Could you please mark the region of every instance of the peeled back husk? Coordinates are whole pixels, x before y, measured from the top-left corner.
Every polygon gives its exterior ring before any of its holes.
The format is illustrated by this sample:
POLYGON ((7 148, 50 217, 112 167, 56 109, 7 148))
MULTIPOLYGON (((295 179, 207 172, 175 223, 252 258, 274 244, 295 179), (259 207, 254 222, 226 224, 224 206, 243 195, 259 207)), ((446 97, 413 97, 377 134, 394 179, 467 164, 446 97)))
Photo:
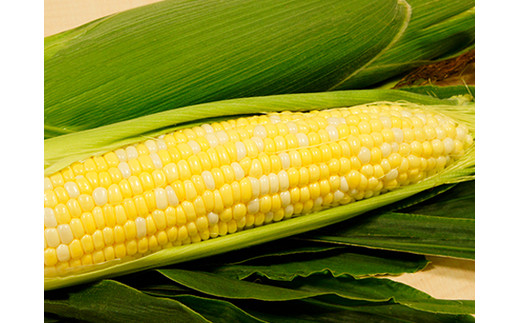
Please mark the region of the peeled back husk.
MULTIPOLYGON (((463 99, 435 99, 428 96, 395 90, 369 90, 275 96, 241 99, 203 104, 164 112, 94 129, 45 140, 45 174, 49 175, 79 160, 111 150, 180 128, 220 119, 230 119, 229 115, 241 116, 274 111, 304 111, 351 106, 357 104, 383 101, 384 96, 400 104, 415 106, 440 112, 465 125, 474 136, 474 104, 467 102, 463 99)), ((458 182, 474 178, 474 144, 464 156, 439 173, 422 181, 378 196, 294 218, 187 245, 177 246, 161 250, 137 259, 126 262, 115 261, 99 265, 91 271, 60 277, 45 278, 45 289, 52 289, 170 264, 196 259, 269 241, 312 230, 336 223, 403 199, 425 190, 442 184, 458 182)))

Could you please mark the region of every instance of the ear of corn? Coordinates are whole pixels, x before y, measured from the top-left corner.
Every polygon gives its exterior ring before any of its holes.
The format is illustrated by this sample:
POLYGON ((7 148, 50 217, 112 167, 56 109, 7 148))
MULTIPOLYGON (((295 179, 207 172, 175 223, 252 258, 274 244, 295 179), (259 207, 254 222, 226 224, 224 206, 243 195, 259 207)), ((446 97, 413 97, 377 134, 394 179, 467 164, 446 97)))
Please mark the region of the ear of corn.
MULTIPOLYGON (((139 128, 141 120, 148 118, 149 124, 136 131, 141 135, 119 134, 100 145, 96 142, 79 145, 89 157, 77 158, 73 164, 68 158, 50 164, 46 171, 44 199, 46 290, 95 279, 217 254, 322 227, 396 201, 437 185, 471 178, 474 172, 473 135, 473 105, 420 105, 382 102, 349 108, 333 108, 348 105, 340 93, 255 98, 208 104, 189 108, 192 115, 184 120, 178 109, 169 113, 185 128, 189 119, 219 116, 223 108, 233 106, 236 114, 249 114, 259 110, 320 110, 307 113, 282 112, 202 124, 173 132, 164 125, 166 113, 144 117, 124 123, 123 127, 139 128)), ((117 132, 121 124, 89 131, 88 138, 103 137, 110 131, 117 132)), ((60 143, 82 136, 78 133, 61 137, 60 143)))
POLYGON ((107 17, 68 32, 47 38, 45 52, 45 136, 49 137, 91 128, 169 109, 217 100, 284 93, 324 91, 340 81, 355 70, 372 60, 398 39, 407 25, 411 12, 409 5, 401 0, 344 1, 332 0, 295 0, 285 1, 265 0, 229 1, 183 0, 179 1, 163 1, 107 17))

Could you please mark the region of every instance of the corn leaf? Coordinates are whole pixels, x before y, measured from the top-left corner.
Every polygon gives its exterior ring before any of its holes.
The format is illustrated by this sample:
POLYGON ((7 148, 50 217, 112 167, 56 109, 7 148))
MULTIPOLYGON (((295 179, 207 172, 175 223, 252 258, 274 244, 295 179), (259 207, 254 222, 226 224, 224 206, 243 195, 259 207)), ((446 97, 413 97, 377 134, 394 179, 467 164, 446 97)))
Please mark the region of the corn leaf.
POLYGON ((249 314, 230 302, 218 299, 214 299, 191 295, 179 295, 171 298, 184 304, 202 315, 211 322, 216 323, 242 322, 246 323, 261 322, 266 322, 249 314))
POLYGON ((112 123, 178 107, 225 99, 286 93, 324 91, 379 56, 387 47, 397 41, 408 25, 411 9, 405 0, 362 0, 341 1, 327 0, 286 1, 264 0, 243 0, 221 1, 191 0, 171 1, 167 0, 103 18, 73 30, 47 38, 45 49, 45 136, 50 137, 112 123))
POLYGON ((465 219, 475 219, 475 181, 467 181, 469 182, 459 183, 448 191, 424 202, 401 210, 401 212, 434 216, 465 219))
POLYGON ((412 8, 412 15, 409 25, 401 38, 373 62, 362 68, 356 73, 351 74, 345 81, 332 89, 340 89, 366 88, 395 77, 421 65, 429 64, 436 60, 442 60, 466 51, 474 46, 475 36, 475 0, 456 1, 446 0, 433 1, 425 0, 409 0, 408 2, 412 8))
MULTIPOLYGON (((329 273, 335 277, 349 275, 358 278, 365 277, 370 275, 412 273, 425 268, 428 262, 423 256, 407 254, 370 251, 363 249, 323 246, 323 251, 285 253, 281 255, 264 255, 238 263, 214 263, 211 258, 183 266, 181 268, 194 270, 201 269, 213 273, 236 279, 245 279, 253 275, 265 277, 272 280, 290 281, 297 277, 306 277, 319 273, 329 273)), ((260 254, 253 247, 252 250, 244 250, 241 254, 260 254)), ((277 242, 277 246, 283 248, 288 244, 283 242, 277 242)), ((267 246, 274 248, 274 244, 270 242, 267 246)))
POLYGON ((310 322, 323 321, 340 322, 357 321, 361 319, 378 322, 473 322, 472 316, 434 313, 416 310, 390 301, 382 302, 370 302, 341 298, 334 295, 328 295, 294 301, 272 302, 249 300, 224 299, 183 293, 156 295, 140 291, 115 281, 107 280, 95 284, 46 293, 45 306, 45 322, 56 322, 78 320, 84 322, 140 322, 147 321, 188 322, 206 321, 217 322, 310 322), (122 307, 118 304, 122 298, 125 302, 122 307))
POLYGON ((324 295, 335 295, 347 299, 377 302, 394 301, 399 304, 405 305, 409 307, 434 313, 457 314, 474 314, 474 301, 453 300, 442 300, 434 298, 409 286, 386 279, 374 278, 355 279, 349 276, 334 277, 327 275, 314 275, 304 278, 297 278, 289 282, 277 282, 265 280, 253 282, 233 279, 205 272, 177 269, 158 269, 161 274, 177 283, 184 285, 199 292, 217 297, 221 297, 233 299, 254 299, 266 301, 282 301, 302 299, 324 295))
POLYGON ((389 302, 385 303, 377 304, 366 302, 360 302, 354 303, 349 300, 345 301, 343 298, 340 302, 336 297, 334 301, 329 298, 319 297, 310 299, 284 302, 283 306, 268 306, 263 302, 241 302, 240 305, 243 309, 257 317, 273 323, 300 322, 314 323, 318 318, 322 321, 339 323, 348 322, 408 323, 413 323, 417 322, 426 323, 458 323, 475 322, 474 316, 468 315, 457 315, 433 313, 412 309, 406 306, 389 302))
POLYGON ((475 86, 455 85, 457 86, 444 86, 426 85, 424 86, 415 86, 403 87, 399 88, 399 90, 428 95, 437 98, 442 99, 446 99, 458 95, 463 95, 467 94, 471 95, 471 97, 475 98, 475 86))
POLYGON ((331 228, 325 228, 297 237, 299 239, 381 249, 415 253, 425 255, 432 255, 468 259, 475 259, 475 215, 474 180, 464 183, 460 183, 447 190, 440 188, 432 192, 427 191, 409 200, 400 201, 394 205, 372 213, 361 218, 357 218, 335 226, 331 228), (418 204, 412 202, 424 200, 421 196, 432 197, 418 204), (441 190, 442 194, 436 195, 441 190))
POLYGON ((469 219, 439 218, 441 217, 401 213, 384 213, 376 216, 366 217, 352 221, 329 233, 314 234, 306 238, 314 241, 336 243, 390 250, 416 253, 426 255, 444 256, 468 259, 475 259, 475 220, 469 219))
POLYGON ((105 280, 79 291, 73 290, 68 293, 66 297, 60 296, 57 300, 47 296, 44 302, 45 308, 45 312, 55 314, 67 318, 90 322, 166 322, 174 319, 178 322, 210 322, 202 316, 181 303, 175 300, 153 297, 145 294, 126 285, 110 280, 105 280))

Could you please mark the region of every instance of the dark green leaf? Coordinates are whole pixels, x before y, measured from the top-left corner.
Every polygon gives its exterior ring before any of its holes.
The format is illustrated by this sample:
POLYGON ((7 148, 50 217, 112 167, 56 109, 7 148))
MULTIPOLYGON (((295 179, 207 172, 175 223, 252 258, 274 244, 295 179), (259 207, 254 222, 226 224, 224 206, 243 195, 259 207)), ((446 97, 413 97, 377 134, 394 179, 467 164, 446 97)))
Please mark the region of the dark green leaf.
POLYGON ((420 254, 445 256, 469 259, 475 259, 475 221, 471 219, 462 219, 391 212, 354 219, 335 226, 333 230, 329 228, 303 236, 303 238, 315 241, 328 242, 398 251, 411 252, 420 254))
POLYGON ((104 280, 96 284, 82 288, 71 289, 71 292, 62 291, 46 293, 44 307, 45 313, 50 313, 73 319, 89 322, 201 322, 209 322, 198 314, 179 302, 174 300, 154 297, 145 294, 139 291, 117 282, 109 280, 104 280))
POLYGON ((430 63, 437 59, 442 59, 457 54, 474 46, 475 34, 475 0, 454 1, 450 0, 440 0, 436 1, 424 0, 408 0, 412 10, 412 17, 408 26, 402 37, 379 57, 357 73, 349 76, 337 89, 366 88, 408 71, 419 66, 430 63))
POLYGON ((228 252, 222 255, 213 256, 187 263, 184 267, 193 269, 200 268, 214 268, 222 266, 238 265, 246 263, 261 263, 266 262, 271 263, 273 259, 284 258, 297 255, 301 256, 304 255, 311 257, 315 254, 319 254, 343 247, 333 246, 325 243, 307 242, 293 240, 289 238, 287 239, 281 239, 276 241, 228 252))
POLYGON ((257 317, 273 323, 300 322, 368 322, 386 323, 390 322, 413 323, 441 323, 474 322, 474 318, 469 315, 461 315, 441 314, 415 310, 408 307, 390 302, 375 303, 371 302, 354 302, 336 297, 327 297, 329 296, 295 301, 288 301, 271 305, 264 302, 240 301, 235 303, 243 309, 257 317))
POLYGON ((281 301, 305 298, 320 295, 320 293, 300 291, 286 288, 254 283, 230 278, 220 275, 199 271, 193 271, 178 269, 158 269, 157 271, 175 282, 186 286, 199 292, 214 296, 220 297, 242 299, 256 299, 272 301, 281 301))
POLYGON ((406 285, 386 279, 372 278, 356 279, 347 276, 337 277, 326 275, 315 275, 304 278, 297 278, 289 282, 278 282, 262 280, 263 283, 238 280, 204 272, 175 269, 159 269, 158 271, 177 283, 182 284, 195 290, 212 296, 236 299, 253 299, 269 301, 295 300, 324 295, 337 295, 344 298, 377 302, 394 301, 412 308, 437 313, 462 314, 474 313, 474 301, 456 301, 435 299, 426 294, 406 285))
POLYGON ((443 217, 475 219, 475 181, 470 181, 468 182, 458 184, 445 193, 428 200, 420 204, 415 205, 405 209, 401 210, 401 212, 420 214, 443 217))
POLYGON ((362 253, 358 250, 354 250, 347 248, 337 248, 323 252, 308 254, 287 255, 282 257, 267 257, 259 261, 251 261, 239 264, 234 264, 219 266, 209 271, 217 274, 238 279, 243 279, 255 274, 274 280, 291 280, 298 276, 305 277, 318 273, 330 273, 335 277, 346 275, 357 277, 380 274, 395 274, 415 272, 424 268, 428 262, 423 256, 416 256, 407 254, 376 252, 368 252, 362 253))
POLYGON ((214 323, 227 323, 231 322, 252 323, 265 322, 243 311, 243 310, 229 302, 222 300, 189 295, 179 295, 171 297, 201 314, 210 321, 214 323))

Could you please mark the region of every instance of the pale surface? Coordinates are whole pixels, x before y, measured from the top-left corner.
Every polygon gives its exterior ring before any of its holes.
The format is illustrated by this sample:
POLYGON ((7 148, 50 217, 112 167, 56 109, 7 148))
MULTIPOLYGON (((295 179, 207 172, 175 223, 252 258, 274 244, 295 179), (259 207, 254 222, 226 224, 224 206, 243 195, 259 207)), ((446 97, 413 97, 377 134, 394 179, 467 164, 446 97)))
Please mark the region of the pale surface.
POLYGON ((159 1, 161 0, 44 0, 44 35, 47 36, 76 27, 93 20, 115 13, 159 1))
MULTIPOLYGON (((437 298, 452 299, 475 299, 475 265, 474 261, 459 260, 436 257, 428 257, 432 263, 423 271, 413 274, 406 274, 390 278, 396 281, 408 284, 437 298)), ((50 35, 73 28, 98 18, 139 6, 159 1, 161 0, 45 0, 45 36, 50 35)))

